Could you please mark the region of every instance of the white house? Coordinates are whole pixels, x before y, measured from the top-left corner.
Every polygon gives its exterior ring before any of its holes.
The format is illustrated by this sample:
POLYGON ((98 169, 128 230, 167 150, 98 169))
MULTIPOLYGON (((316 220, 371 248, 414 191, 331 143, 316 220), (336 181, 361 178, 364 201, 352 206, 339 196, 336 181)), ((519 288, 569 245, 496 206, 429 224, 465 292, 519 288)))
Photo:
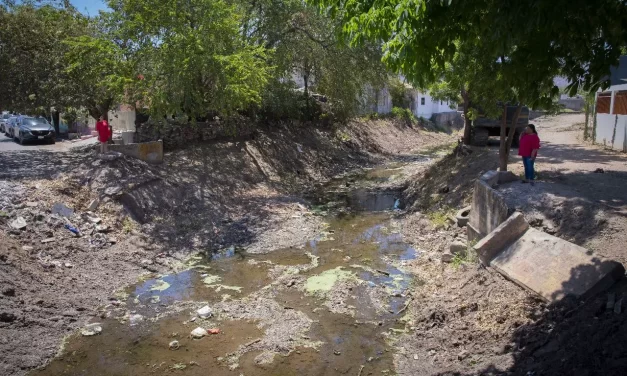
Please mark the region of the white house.
POLYGON ((599 91, 596 95, 596 125, 595 142, 627 153, 627 56, 621 56, 618 67, 612 67, 610 77, 611 85, 606 91, 599 91))

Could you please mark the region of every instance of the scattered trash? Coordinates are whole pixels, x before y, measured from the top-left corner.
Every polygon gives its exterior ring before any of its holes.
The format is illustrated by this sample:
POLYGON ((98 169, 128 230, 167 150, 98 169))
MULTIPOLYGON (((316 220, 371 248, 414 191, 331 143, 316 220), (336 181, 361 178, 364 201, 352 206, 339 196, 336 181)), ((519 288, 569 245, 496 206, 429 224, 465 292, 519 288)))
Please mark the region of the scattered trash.
POLYGON ((338 356, 342 354, 341 353, 339 350, 334 350, 334 354, 338 356))
POLYGON ((64 227, 71 232, 76 235, 80 235, 80 231, 76 228, 69 224, 65 224, 64 227))
POLYGON ((144 317, 142 315, 138 314, 134 314, 129 317, 129 322, 131 326, 137 325, 138 324, 143 321, 144 317))
POLYGON ((208 318, 212 316, 212 311, 210 307, 209 306, 205 306, 197 310, 197 313, 200 318, 208 318))
POLYGON ((192 322, 196 321, 196 317, 193 317, 188 321, 192 322))
POLYGON ((22 250, 24 251, 28 251, 26 252, 34 250, 34 247, 30 246, 22 246, 22 250))
POLYGON ((38 203, 36 202, 27 202, 26 205, 28 207, 37 207, 38 205, 38 203))
POLYGON ((10 225, 13 229, 18 230, 20 230, 26 227, 28 225, 27 224, 26 220, 22 217, 18 217, 10 223, 10 225))
POLYGON ((97 225, 96 227, 96 231, 102 233, 104 233, 109 231, 109 226, 107 225, 97 225))
POLYGON ((417 354, 414 354, 413 357, 414 360, 418 360, 419 358, 417 354))
POLYGON ((92 323, 87 325, 81 330, 81 334, 84 336, 93 336, 101 333, 102 332, 102 328, 100 323, 92 323))
POLYGON ((63 204, 61 203, 55 203, 52 208, 52 214, 60 215, 61 216, 67 218, 71 217, 74 213, 74 211, 63 204))
POLYGON ((210 334, 218 334, 220 333, 220 329, 218 328, 212 328, 207 330, 207 332, 210 334))
POLYGON ((400 210, 400 199, 397 198, 394 203, 394 205, 393 209, 396 210, 400 210))
POLYGON ((176 350, 180 348, 180 346, 179 342, 180 341, 174 340, 169 343, 169 349, 172 350, 176 350))
POLYGON ((54 242, 56 239, 54 237, 50 237, 50 238, 43 239, 42 238, 41 243, 45 244, 47 243, 54 242))
POLYGON ((68 262, 64 263, 64 266, 68 268, 73 268, 73 264, 72 264, 68 262))
POLYGON ((95 198, 97 199, 94 199, 89 203, 87 208, 89 211, 93 211, 97 209, 100 203, 100 199, 99 198, 95 198))
POLYGON ((360 365, 360 368, 358 373, 357 376, 361 376, 362 372, 365 367, 364 365, 360 365))
POLYGON ((118 186, 113 186, 115 187, 109 187, 104 190, 104 194, 109 196, 113 196, 121 192, 122 188, 118 186))
POLYGON ((376 287, 376 284, 374 282, 370 281, 368 281, 369 288, 370 287, 374 287, 372 288, 376 287))
POLYGON ((89 221, 95 224, 98 224, 102 222, 102 219, 98 217, 94 217, 88 216, 89 221))
POLYGON ((195 339, 199 339, 209 334, 208 333, 204 328, 198 327, 191 332, 191 337, 195 339))

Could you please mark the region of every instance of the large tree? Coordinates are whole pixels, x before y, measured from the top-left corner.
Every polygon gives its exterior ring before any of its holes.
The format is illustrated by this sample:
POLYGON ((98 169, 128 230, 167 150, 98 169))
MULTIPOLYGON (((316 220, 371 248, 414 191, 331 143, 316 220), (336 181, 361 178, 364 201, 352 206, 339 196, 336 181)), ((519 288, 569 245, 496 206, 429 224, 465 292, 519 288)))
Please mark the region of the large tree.
MULTIPOLYGON (((545 0, 506 2, 494 0, 465 1, 387 0, 311 0, 343 21, 345 32, 354 43, 370 40, 381 41, 386 63, 423 88, 441 79, 447 64, 454 61, 459 45, 465 46, 469 41, 475 45, 488 71, 492 72, 497 90, 504 95, 501 99, 520 106, 524 103, 536 107, 548 106, 557 89, 552 83, 553 76, 559 72, 571 82, 570 89, 574 91, 581 87, 587 91, 606 85, 611 65, 616 64, 627 39, 627 4, 616 0, 603 0, 592 2, 585 0, 545 0)), ((501 168, 506 169, 506 162, 513 135, 512 128, 509 135, 502 137, 501 154, 501 168)))
POLYGON ((71 82, 65 69, 64 54, 66 50, 63 42, 66 38, 80 35, 85 31, 86 19, 68 3, 24 1, 18 4, 10 3, 0 6, 0 79, 2 85, 0 92, 0 108, 32 113, 49 113, 52 106, 59 110, 64 104, 70 91, 71 82))
POLYGON ((346 41, 340 38, 341 24, 320 14, 317 9, 298 0, 239 0, 238 4, 244 15, 242 30, 244 37, 252 43, 274 50, 271 62, 275 69, 269 90, 266 94, 266 105, 271 106, 271 110, 281 113, 286 112, 286 106, 295 106, 289 99, 293 91, 292 79, 295 75, 303 81, 303 97, 305 104, 305 112, 309 112, 310 104, 309 93, 313 91, 329 98, 334 114, 343 119, 356 113, 359 109, 367 87, 382 87, 387 77, 387 70, 381 62, 381 49, 371 43, 350 47, 346 41))

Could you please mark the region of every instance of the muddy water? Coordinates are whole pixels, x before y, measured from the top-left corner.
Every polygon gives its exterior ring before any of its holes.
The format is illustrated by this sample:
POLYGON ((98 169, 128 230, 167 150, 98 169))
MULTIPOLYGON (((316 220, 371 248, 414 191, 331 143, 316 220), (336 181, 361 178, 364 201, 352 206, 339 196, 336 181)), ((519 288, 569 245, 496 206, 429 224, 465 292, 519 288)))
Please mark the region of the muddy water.
MULTIPOLYGON (((159 375, 172 373, 186 375, 279 375, 394 374, 393 353, 388 337, 398 325, 414 279, 403 271, 403 261, 418 257, 417 251, 403 242, 391 214, 399 193, 388 191, 378 192, 358 187, 359 183, 353 176, 330 183, 315 200, 329 220, 327 230, 315 239, 304 239, 301 246, 263 254, 248 254, 245 250, 232 247, 210 257, 196 256, 189 261, 188 268, 179 273, 147 279, 125 289, 119 305, 105 307, 106 318, 98 320, 104 329, 100 335, 86 337, 76 334, 69 338, 61 356, 34 375, 159 375), (199 339, 190 339, 190 331, 199 326, 206 328, 219 328, 221 332, 199 339), (195 310, 206 304, 213 308, 214 316, 207 319, 196 318, 195 310), (168 343, 177 339, 180 348, 170 351, 168 343), (141 315, 142 319, 131 324, 130 315, 141 315)), ((366 180, 388 179, 398 172, 394 165, 391 172, 381 168, 360 176, 366 180)))

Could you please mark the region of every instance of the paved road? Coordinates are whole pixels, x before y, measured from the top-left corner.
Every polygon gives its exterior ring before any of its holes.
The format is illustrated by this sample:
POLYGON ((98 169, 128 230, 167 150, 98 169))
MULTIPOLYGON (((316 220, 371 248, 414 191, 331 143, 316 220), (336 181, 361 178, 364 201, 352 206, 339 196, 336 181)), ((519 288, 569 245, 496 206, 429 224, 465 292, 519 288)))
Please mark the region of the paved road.
POLYGON ((17 151, 31 151, 36 150, 59 151, 67 151, 74 147, 96 143, 96 139, 94 138, 72 142, 68 141, 59 141, 53 145, 38 143, 29 143, 25 145, 21 145, 3 134, 0 134, 0 152, 17 151))

